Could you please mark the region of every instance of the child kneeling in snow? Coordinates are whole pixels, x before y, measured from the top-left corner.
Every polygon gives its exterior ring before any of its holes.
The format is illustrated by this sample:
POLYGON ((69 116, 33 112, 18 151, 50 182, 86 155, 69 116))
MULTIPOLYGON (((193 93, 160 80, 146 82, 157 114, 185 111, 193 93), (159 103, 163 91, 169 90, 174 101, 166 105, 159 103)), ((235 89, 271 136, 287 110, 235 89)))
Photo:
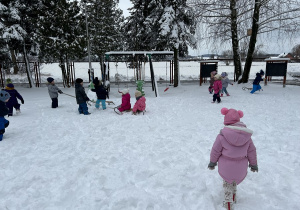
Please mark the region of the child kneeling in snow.
POLYGON ((143 97, 141 92, 137 90, 135 93, 136 100, 137 100, 134 106, 132 111, 135 116, 136 114, 144 111, 146 107, 146 103, 145 105, 146 100, 144 96, 143 97))
POLYGON ((131 109, 130 96, 129 91, 128 89, 124 89, 124 90, 118 92, 122 93, 122 102, 120 106, 119 104, 119 106, 115 108, 115 112, 117 112, 119 114, 123 114, 121 113, 127 110, 130 110, 131 109))
POLYGON ((223 205, 226 209, 231 210, 233 209, 233 203, 236 203, 236 191, 237 185, 241 183, 247 175, 247 171, 248 163, 249 161, 249 166, 253 172, 258 172, 257 159, 256 149, 251 138, 253 131, 247 128, 245 124, 239 121, 243 116, 243 112, 232 109, 222 108, 221 113, 226 116, 224 118, 224 123, 225 127, 221 130, 216 139, 212 148, 210 156, 210 162, 208 166, 210 170, 214 169, 218 161, 218 171, 220 175, 223 179, 223 185, 225 196, 224 200, 223 205))
POLYGON ((9 93, 3 90, 1 90, 0 93, 0 141, 2 141, 3 135, 5 132, 5 128, 8 127, 9 123, 9 121, 4 118, 6 117, 3 117, 9 113, 9 111, 5 104, 10 98, 10 97, 9 93))
POLYGON ((21 105, 19 104, 17 99, 19 99, 23 105, 24 103, 24 102, 23 98, 16 89, 15 89, 13 84, 12 83, 8 83, 4 90, 10 94, 10 98, 6 104, 6 105, 9 110, 8 116, 13 116, 13 108, 15 108, 17 113, 20 112, 20 107, 21 105))

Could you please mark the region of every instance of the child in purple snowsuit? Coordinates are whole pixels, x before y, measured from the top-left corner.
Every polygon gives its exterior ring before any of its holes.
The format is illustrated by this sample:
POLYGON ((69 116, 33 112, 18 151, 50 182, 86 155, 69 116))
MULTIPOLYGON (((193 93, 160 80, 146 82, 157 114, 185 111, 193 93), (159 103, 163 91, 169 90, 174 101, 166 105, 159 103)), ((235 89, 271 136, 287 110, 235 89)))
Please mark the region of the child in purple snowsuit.
POLYGON ((258 172, 257 159, 256 149, 251 138, 253 131, 247 128, 245 124, 239 121, 243 116, 243 112, 232 109, 222 108, 221 113, 226 116, 224 118, 224 123, 225 127, 221 130, 216 139, 212 148, 210 156, 210 162, 208 166, 210 170, 214 169, 218 161, 218 171, 220 175, 223 179, 223 185, 225 196, 223 204, 224 207, 229 210, 233 208, 233 203, 236 203, 236 189, 237 185, 241 183, 247 175, 247 171, 248 163, 249 161, 249 166, 253 172, 258 172))
POLYGON ((8 116, 12 116, 13 114, 13 108, 15 108, 17 113, 20 112, 20 104, 19 104, 17 99, 19 99, 23 105, 24 103, 24 102, 23 98, 16 89, 15 89, 13 84, 12 83, 8 83, 4 90, 10 94, 10 98, 6 104, 7 108, 9 109, 8 116))

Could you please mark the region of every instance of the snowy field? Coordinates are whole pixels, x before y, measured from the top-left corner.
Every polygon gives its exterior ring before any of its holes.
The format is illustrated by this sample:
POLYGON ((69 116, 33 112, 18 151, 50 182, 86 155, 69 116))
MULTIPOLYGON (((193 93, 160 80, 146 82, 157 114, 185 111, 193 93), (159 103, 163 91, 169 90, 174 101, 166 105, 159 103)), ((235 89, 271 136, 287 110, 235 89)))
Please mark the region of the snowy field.
MULTIPOLYGON (((25 104, 21 106, 22 114, 7 118, 10 122, 0 146, 0 209, 11 210, 134 210, 222 210, 223 191, 221 178, 216 170, 212 171, 207 169, 211 148, 219 131, 223 128, 223 116, 220 112, 222 107, 239 109, 244 112, 243 122, 254 131, 253 140, 257 148, 259 173, 253 173, 249 170, 247 177, 238 187, 235 209, 246 210, 290 210, 299 209, 300 185, 300 154, 300 126, 300 87, 273 83, 263 86, 263 91, 252 95, 247 91, 242 90, 243 84, 228 87, 231 97, 222 97, 222 104, 211 104, 212 96, 208 92, 208 82, 200 87, 197 82, 192 82, 164 92, 166 85, 158 85, 160 98, 155 97, 148 84, 145 88, 147 108, 146 114, 136 116, 126 113, 121 116, 114 113, 113 109, 97 110, 92 106, 88 108, 92 114, 88 116, 78 115, 75 99, 66 95, 59 95, 59 109, 50 109, 51 102, 46 87, 32 89, 16 87, 25 100, 25 104)), ((116 85, 112 85, 110 98, 117 106, 122 101, 116 85)), ((63 92, 74 95, 74 88, 62 88, 63 92)), ((130 85, 131 103, 134 104, 134 87, 130 85)), ((120 88, 127 87, 122 83, 120 88)))

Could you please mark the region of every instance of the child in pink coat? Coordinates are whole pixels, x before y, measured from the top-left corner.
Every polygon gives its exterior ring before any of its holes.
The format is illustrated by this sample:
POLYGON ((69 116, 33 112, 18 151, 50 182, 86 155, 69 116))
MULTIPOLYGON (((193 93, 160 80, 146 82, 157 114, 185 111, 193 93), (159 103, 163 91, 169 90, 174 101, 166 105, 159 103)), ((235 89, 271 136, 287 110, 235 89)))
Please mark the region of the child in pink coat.
POLYGON ((134 106, 132 111, 134 115, 140 112, 143 112, 145 110, 146 106, 145 101, 146 103, 146 100, 144 96, 143 97, 141 92, 137 90, 135 93, 136 100, 137 100, 134 106))
POLYGON ((214 80, 213 91, 214 89, 213 102, 211 103, 215 103, 216 99, 218 104, 219 103, 221 102, 220 93, 222 89, 222 79, 221 75, 217 74, 214 77, 215 82, 214 80))
POLYGON ((130 110, 131 108, 130 97, 129 90, 127 89, 125 89, 119 92, 122 93, 122 102, 120 106, 119 104, 119 106, 115 108, 115 112, 118 114, 123 114, 121 113, 127 110, 130 110))
POLYGON ((208 166, 210 170, 214 169, 218 161, 218 171, 220 175, 223 179, 223 185, 225 196, 224 200, 223 205, 226 209, 231 210, 233 209, 233 203, 236 203, 236 186, 242 182, 246 176, 247 172, 248 162, 252 172, 258 172, 257 159, 256 149, 251 138, 253 131, 247 128, 245 124, 239 121, 243 116, 243 112, 232 109, 222 108, 221 113, 226 116, 224 118, 224 123, 225 127, 221 130, 216 139, 212 148, 210 156, 210 162, 208 166))

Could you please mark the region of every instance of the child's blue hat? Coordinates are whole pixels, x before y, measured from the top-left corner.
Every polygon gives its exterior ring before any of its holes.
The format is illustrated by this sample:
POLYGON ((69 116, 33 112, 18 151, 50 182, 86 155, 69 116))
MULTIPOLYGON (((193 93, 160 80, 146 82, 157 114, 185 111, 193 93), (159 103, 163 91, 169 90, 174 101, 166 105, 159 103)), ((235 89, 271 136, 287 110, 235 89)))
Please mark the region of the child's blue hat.
POLYGON ((264 71, 262 70, 260 70, 260 75, 264 75, 264 71))
POLYGON ((54 80, 52 77, 48 77, 47 80, 50 84, 53 80, 54 82, 54 80))
POLYGON ((0 101, 6 102, 5 101, 10 98, 10 94, 7 92, 3 90, 1 90, 0 93, 0 101))

